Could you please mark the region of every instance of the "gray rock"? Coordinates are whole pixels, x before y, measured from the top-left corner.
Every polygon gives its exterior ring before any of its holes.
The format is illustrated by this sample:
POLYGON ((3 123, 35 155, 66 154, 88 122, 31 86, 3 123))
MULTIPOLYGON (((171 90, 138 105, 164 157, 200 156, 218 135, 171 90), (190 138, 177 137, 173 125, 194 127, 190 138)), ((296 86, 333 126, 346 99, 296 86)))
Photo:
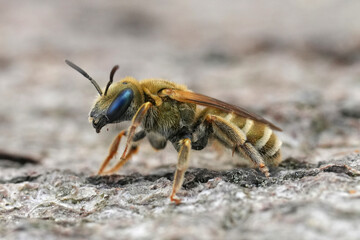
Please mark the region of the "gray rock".
POLYGON ((17 239, 27 236, 35 238, 45 235, 49 238, 57 239, 69 236, 76 239, 120 238, 125 239, 217 239, 221 238, 232 239, 268 239, 276 236, 280 239, 287 239, 290 235, 295 239, 326 239, 333 238, 356 239, 360 232, 356 226, 360 223, 360 202, 359 198, 360 154, 352 154, 338 160, 316 165, 289 159, 283 162, 280 167, 272 170, 272 176, 268 179, 255 169, 237 169, 218 171, 196 168, 192 168, 186 173, 184 186, 179 195, 183 200, 180 205, 175 205, 167 199, 172 185, 173 169, 165 169, 146 175, 137 174, 104 176, 89 176, 65 170, 56 170, 39 172, 1 181, 1 206, 0 218, 2 222, 1 236, 10 239, 17 239))

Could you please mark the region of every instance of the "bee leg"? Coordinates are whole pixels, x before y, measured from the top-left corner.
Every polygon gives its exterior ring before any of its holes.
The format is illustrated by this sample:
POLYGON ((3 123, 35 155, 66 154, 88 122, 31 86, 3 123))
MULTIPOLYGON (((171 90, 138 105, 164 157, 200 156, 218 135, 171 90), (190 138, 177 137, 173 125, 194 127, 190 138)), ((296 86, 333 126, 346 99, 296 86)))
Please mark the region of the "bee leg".
MULTIPOLYGON (((150 102, 145 102, 139 109, 135 115, 132 121, 132 124, 129 129, 128 134, 127 142, 123 153, 118 163, 111 169, 107 171, 104 171, 104 169, 115 154, 117 152, 118 146, 120 142, 121 137, 127 133, 126 131, 121 132, 114 140, 110 148, 108 157, 104 160, 102 165, 98 173, 99 174, 109 174, 114 172, 121 168, 130 158, 133 154, 137 152, 137 146, 133 146, 132 143, 135 139, 136 133, 135 135, 136 128, 140 125, 148 110, 152 105, 150 102), (132 145, 132 146, 129 153, 127 153, 130 145, 132 145)), ((144 136, 140 137, 142 138, 146 136, 142 132, 138 132, 144 135, 144 136)))
MULTIPOLYGON (((123 135, 127 136, 127 132, 124 130, 125 131, 121 131, 119 135, 115 138, 110 148, 108 157, 105 159, 102 165, 98 174, 100 175, 103 174, 109 174, 113 173, 117 171, 130 159, 133 154, 137 153, 138 149, 138 145, 132 145, 130 150, 128 154, 126 155, 125 160, 126 161, 122 161, 121 158, 118 163, 113 167, 110 170, 104 171, 105 168, 116 153, 118 148, 119 143, 120 145, 120 140, 123 135)), ((133 142, 136 142, 142 139, 146 136, 146 132, 143 130, 134 135, 133 142)))
POLYGON ((257 167, 258 167, 261 172, 263 172, 266 177, 270 177, 269 171, 263 159, 258 151, 254 148, 252 144, 246 141, 247 138, 245 133, 240 129, 232 123, 221 117, 214 115, 207 115, 206 120, 213 124, 214 134, 216 135, 225 142, 232 144, 234 152, 236 150, 241 152, 245 156, 257 167))
POLYGON ((264 161, 261 155, 260 154, 251 143, 247 142, 242 145, 241 145, 237 148, 241 148, 243 151, 241 152, 245 153, 244 155, 248 157, 259 169, 266 177, 269 177, 270 175, 268 167, 266 166, 264 161))
POLYGON ((150 102, 146 102, 141 106, 135 115, 132 120, 132 124, 129 129, 128 134, 127 142, 123 153, 120 160, 125 159, 128 149, 132 142, 135 134, 136 128, 139 126, 146 115, 147 111, 149 110, 152 105, 152 103, 150 102))
POLYGON ((98 175, 99 175, 103 174, 104 170, 116 153, 117 153, 118 147, 120 143, 122 136, 126 135, 126 131, 124 130, 123 130, 115 137, 109 149, 109 151, 108 155, 105 159, 101 165, 100 170, 99 168, 98 175))
POLYGON ((128 153, 125 157, 126 158, 121 158, 115 166, 108 170, 103 172, 102 174, 113 174, 113 173, 118 171, 131 157, 134 154, 138 152, 138 146, 136 145, 132 145, 129 152, 128 153))
POLYGON ((170 196, 171 201, 177 203, 175 204, 180 204, 181 200, 177 197, 176 198, 176 194, 181 187, 184 180, 184 176, 186 169, 187 171, 189 160, 189 155, 191 147, 191 140, 188 138, 184 138, 186 139, 180 140, 180 145, 181 145, 178 156, 178 161, 176 171, 174 177, 172 192, 170 196))

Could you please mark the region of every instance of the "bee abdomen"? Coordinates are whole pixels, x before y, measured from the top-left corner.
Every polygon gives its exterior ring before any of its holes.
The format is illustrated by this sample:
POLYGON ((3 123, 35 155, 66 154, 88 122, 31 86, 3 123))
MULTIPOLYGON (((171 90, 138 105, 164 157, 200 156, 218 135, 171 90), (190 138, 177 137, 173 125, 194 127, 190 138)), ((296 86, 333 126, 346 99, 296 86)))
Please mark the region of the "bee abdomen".
POLYGON ((254 144, 254 147, 258 150, 262 149, 264 147, 271 137, 272 135, 276 136, 273 133, 273 132, 270 128, 266 126, 263 131, 262 135, 259 139, 258 138, 254 144))
POLYGON ((247 140, 249 142, 255 147, 264 158, 264 159, 273 164, 276 164, 281 161, 281 155, 280 150, 282 143, 280 139, 278 138, 270 127, 263 123, 248 119, 233 118, 232 121, 235 124, 246 134, 247 140))

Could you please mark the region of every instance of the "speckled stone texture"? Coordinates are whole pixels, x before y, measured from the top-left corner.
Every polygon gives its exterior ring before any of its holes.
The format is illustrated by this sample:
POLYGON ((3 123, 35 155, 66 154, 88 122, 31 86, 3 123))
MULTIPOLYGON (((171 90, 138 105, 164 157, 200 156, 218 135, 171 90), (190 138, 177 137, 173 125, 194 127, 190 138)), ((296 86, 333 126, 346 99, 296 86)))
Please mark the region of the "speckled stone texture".
POLYGON ((0 239, 278 239, 360 239, 360 206, 360 2, 355 0, 302 1, 204 1, 157 1, 151 4, 141 1, 102 1, 88 0, 72 1, 21 0, 0 2, 0 239), (121 130, 127 127, 128 123, 106 127, 97 135, 88 120, 88 113, 97 92, 89 81, 63 63, 65 59, 70 59, 84 69, 103 86, 107 83, 112 66, 119 63, 120 67, 114 78, 132 76, 138 79, 151 78, 163 78, 187 85, 190 89, 254 111, 282 127, 283 131, 278 133, 283 142, 283 163, 277 168, 270 169, 271 175, 269 179, 254 169, 243 168, 229 150, 222 150, 210 145, 203 151, 191 152, 191 166, 185 177, 184 185, 179 194, 183 201, 177 206, 169 201, 177 155, 170 143, 163 151, 155 152, 146 140, 142 142, 139 153, 114 176, 95 176, 113 138, 121 130), (24 160, 36 160, 25 164, 24 160))

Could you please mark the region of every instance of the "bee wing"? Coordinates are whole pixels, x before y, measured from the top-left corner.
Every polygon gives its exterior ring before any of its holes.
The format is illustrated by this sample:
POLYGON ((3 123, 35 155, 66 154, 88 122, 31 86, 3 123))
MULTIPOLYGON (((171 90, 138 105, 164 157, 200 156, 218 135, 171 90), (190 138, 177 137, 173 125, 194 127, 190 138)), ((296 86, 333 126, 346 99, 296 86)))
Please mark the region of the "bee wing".
POLYGON ((281 131, 283 130, 272 123, 258 115, 250 112, 243 108, 229 104, 214 98, 208 97, 208 96, 193 92, 174 89, 164 89, 160 91, 159 96, 163 97, 167 96, 175 100, 182 102, 192 103, 204 106, 215 108, 231 113, 235 114, 242 117, 251 119, 266 124, 270 127, 275 130, 281 131))

